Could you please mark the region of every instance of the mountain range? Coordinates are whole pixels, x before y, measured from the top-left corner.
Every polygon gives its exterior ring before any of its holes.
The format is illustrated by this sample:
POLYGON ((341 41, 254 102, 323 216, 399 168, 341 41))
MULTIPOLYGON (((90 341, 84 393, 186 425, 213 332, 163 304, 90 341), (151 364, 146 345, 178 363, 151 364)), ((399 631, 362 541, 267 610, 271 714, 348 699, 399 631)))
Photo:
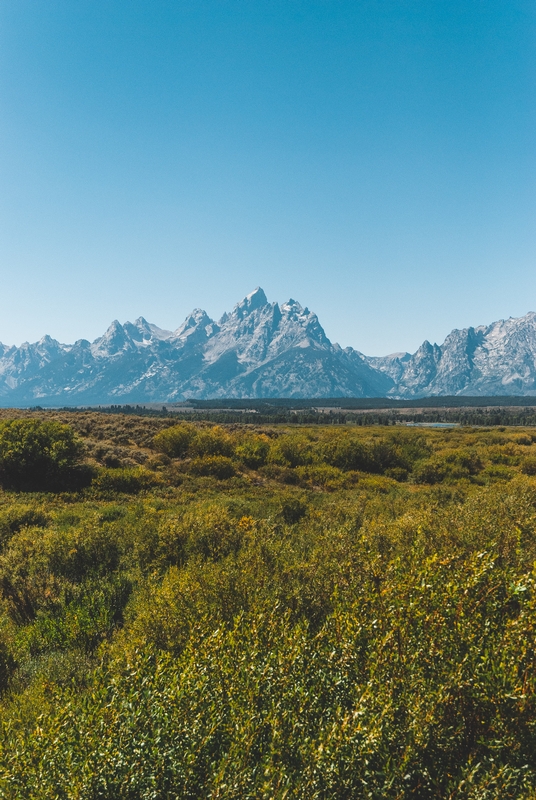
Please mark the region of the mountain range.
POLYGON ((368 357, 350 347, 342 348, 327 337, 316 315, 292 299, 283 304, 269 303, 263 290, 259 287, 216 322, 200 309, 195 309, 175 331, 164 330, 140 317, 134 323, 114 321, 103 335, 91 343, 83 339, 66 346, 46 335, 36 343, 10 347, 0 343, 0 406, 43 405, 86 405, 181 401, 186 399, 288 397, 371 397, 416 398, 435 395, 451 396, 536 395, 536 313, 495 322, 490 325, 452 331, 441 346, 425 341, 414 354, 397 353, 383 357, 368 357))

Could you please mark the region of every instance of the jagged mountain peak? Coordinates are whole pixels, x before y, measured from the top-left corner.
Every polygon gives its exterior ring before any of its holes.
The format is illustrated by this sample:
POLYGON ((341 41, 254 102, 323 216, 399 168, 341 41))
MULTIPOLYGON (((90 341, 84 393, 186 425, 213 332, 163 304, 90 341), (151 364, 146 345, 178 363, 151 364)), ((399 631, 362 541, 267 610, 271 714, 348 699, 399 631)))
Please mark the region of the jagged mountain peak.
POLYGON ((173 335, 174 339, 183 340, 203 339, 212 335, 215 331, 215 323, 203 309, 196 308, 188 315, 183 323, 174 331, 173 335))
POLYGON ((104 335, 105 336, 109 334, 112 335, 116 332, 118 332, 123 329, 123 327, 121 323, 116 319, 110 323, 110 324, 107 330, 104 335))
POLYGON ((153 336, 150 325, 143 317, 139 317, 134 323, 126 322, 122 327, 125 334, 132 339, 133 342, 140 344, 146 344, 151 341, 153 336))
POLYGON ((245 297, 239 305, 246 306, 250 310, 252 310, 268 303, 267 297, 263 289, 259 285, 251 292, 245 297))
POLYGON ((123 325, 125 330, 137 331, 137 333, 141 335, 143 339, 151 339, 153 336, 153 328, 157 329, 156 326, 152 326, 144 317, 140 316, 132 323, 128 322, 123 325))
POLYGON ((261 287, 258 287, 250 293, 241 301, 237 303, 230 315, 224 315, 226 318, 235 317, 240 319, 258 309, 268 305, 268 300, 265 293, 261 287))
POLYGON ((330 347, 331 345, 318 321, 317 317, 292 299, 280 306, 276 302, 270 303, 262 289, 258 288, 237 305, 230 314, 225 314, 220 321, 218 335, 214 337, 208 345, 205 354, 205 362, 212 363, 218 361, 226 354, 226 358, 233 358, 245 368, 256 367, 277 357, 283 352, 293 348, 322 347, 330 347))
POLYGON ((302 307, 300 303, 291 298, 286 303, 281 304, 280 308, 282 316, 301 322, 302 324, 313 321, 318 321, 318 317, 315 313, 310 311, 308 307, 302 307))
POLYGON ((423 342, 420 346, 416 352, 417 353, 421 352, 423 353, 432 352, 436 347, 437 349, 438 345, 434 343, 433 346, 430 341, 426 339, 423 342))
POLYGON ((153 401, 166 402, 193 397, 267 397, 386 396, 415 398, 429 395, 466 394, 536 394, 536 312, 479 326, 453 330, 440 346, 425 340, 414 354, 395 353, 382 357, 368 357, 349 347, 343 348, 330 342, 315 313, 292 298, 284 303, 270 302, 259 286, 216 323, 202 309, 196 308, 175 331, 164 330, 139 316, 134 323, 114 320, 102 336, 91 344, 82 338, 73 345, 61 344, 47 335, 37 342, 16 347, 0 346, 0 396, 2 405, 63 404, 119 403, 153 401))
POLYGON ((305 310, 300 303, 291 298, 286 302, 280 305, 281 311, 290 315, 295 315, 297 316, 305 314, 305 310))
POLYGON ((281 304, 281 312, 283 320, 281 327, 284 328, 285 324, 288 330, 292 330, 294 334, 299 336, 301 340, 299 346, 311 345, 309 346, 333 347, 318 319, 317 315, 306 307, 302 307, 300 303, 291 298, 285 303, 281 304))
POLYGON ((45 334, 38 342, 38 344, 43 345, 57 344, 57 341, 52 338, 49 334, 45 334))
POLYGON ((109 357, 115 355, 124 350, 128 349, 129 345, 133 344, 132 339, 128 332, 128 322, 126 329, 116 318, 110 325, 103 335, 95 340, 92 345, 92 352, 95 357, 109 357))

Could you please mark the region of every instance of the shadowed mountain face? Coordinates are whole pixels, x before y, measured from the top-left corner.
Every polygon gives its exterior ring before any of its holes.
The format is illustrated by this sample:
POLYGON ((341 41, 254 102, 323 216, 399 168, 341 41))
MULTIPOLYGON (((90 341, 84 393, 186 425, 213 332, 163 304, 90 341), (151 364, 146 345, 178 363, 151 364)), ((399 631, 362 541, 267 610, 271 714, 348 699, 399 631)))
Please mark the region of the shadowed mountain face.
POLYGON ((281 305, 270 303, 259 287, 215 323, 203 310, 195 309, 175 331, 163 330, 141 318, 132 323, 113 322, 103 336, 91 343, 83 339, 67 346, 45 336, 37 343, 11 347, 0 344, 0 404, 5 405, 74 405, 116 403, 171 402, 189 398, 336 397, 417 397, 431 395, 483 395, 536 394, 536 315, 496 322, 489 326, 453 331, 441 346, 424 342, 415 354, 399 353, 380 358, 366 357, 351 348, 343 349, 329 341, 315 314, 292 299, 281 305))

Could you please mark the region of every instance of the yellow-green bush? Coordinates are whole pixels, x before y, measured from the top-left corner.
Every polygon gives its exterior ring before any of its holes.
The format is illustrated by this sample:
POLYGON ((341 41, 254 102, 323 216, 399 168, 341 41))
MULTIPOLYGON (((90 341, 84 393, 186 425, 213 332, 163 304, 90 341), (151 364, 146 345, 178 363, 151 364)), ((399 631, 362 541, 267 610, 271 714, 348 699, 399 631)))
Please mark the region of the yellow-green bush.
POLYGON ((122 468, 116 469, 106 468, 100 469, 92 483, 93 488, 102 493, 112 495, 116 493, 136 494, 140 492, 151 488, 161 483, 157 476, 149 470, 140 467, 138 468, 122 468))
POLYGON ((207 456, 220 456, 229 457, 233 455, 234 449, 234 444, 233 439, 224 429, 218 426, 199 430, 190 445, 188 451, 190 455, 202 457, 207 456))
POLYGON ((14 504, 6 510, 0 513, 0 548, 16 533, 22 528, 27 527, 46 527, 50 521, 50 517, 40 508, 23 505, 14 504))
POLYGON ((197 430, 194 425, 187 423, 182 423, 165 429, 161 431, 154 437, 153 442, 155 449, 172 458, 180 458, 187 455, 192 441, 197 435, 197 430))
POLYGON ((427 459, 417 463, 413 470, 412 476, 414 481, 417 483, 430 484, 436 484, 441 482, 445 479, 447 472, 446 465, 442 460, 434 459, 427 459))
POLYGON ((304 435, 293 433, 284 433, 271 443, 269 454, 269 460, 275 464, 293 468, 312 463, 314 456, 312 444, 309 438, 304 435))
POLYGON ((530 456, 524 458, 521 462, 521 470, 524 474, 529 475, 536 475, 536 457, 530 456))
POLYGON ((265 465, 270 451, 270 439, 265 435, 248 435, 243 437, 235 449, 235 455, 245 466, 251 469, 257 469, 265 465))
MULTIPOLYGON (((314 486, 319 486, 328 489, 336 489, 348 484, 349 474, 335 467, 328 464, 315 464, 310 466, 298 467, 296 471, 301 481, 309 483, 314 486)), ((353 479, 352 483, 357 482, 357 476, 352 472, 353 479)))
POLYGON ((194 475, 214 477, 221 480, 231 478, 236 472, 233 462, 230 458, 220 455, 206 455, 208 456, 194 458, 188 465, 188 471, 194 475))
POLYGON ((199 457, 210 456, 232 456, 234 451, 234 440, 222 427, 218 426, 199 428, 189 423, 181 423, 159 432, 153 439, 153 446, 159 451, 172 458, 183 458, 189 456, 199 457))

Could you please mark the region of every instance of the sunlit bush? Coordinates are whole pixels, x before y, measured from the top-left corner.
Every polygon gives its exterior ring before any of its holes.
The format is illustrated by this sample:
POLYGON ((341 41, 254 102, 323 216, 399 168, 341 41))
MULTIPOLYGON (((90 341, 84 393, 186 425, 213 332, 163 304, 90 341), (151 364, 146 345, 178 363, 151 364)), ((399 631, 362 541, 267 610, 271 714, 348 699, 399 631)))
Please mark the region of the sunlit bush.
POLYGON ((220 480, 230 479, 236 473, 235 466, 230 458, 220 455, 213 455, 211 456, 199 457, 192 459, 188 466, 188 471, 194 475, 215 477, 220 480))
POLYGON ((313 459, 313 449, 310 440, 306 437, 302 435, 293 433, 284 433, 271 443, 269 455, 269 460, 276 464, 293 468, 307 464, 312 463, 313 459))
POLYGON ((234 443, 232 438, 224 429, 219 426, 215 426, 210 428, 200 429, 192 441, 189 448, 189 454, 196 456, 224 456, 229 457, 233 455, 234 449, 234 443))
POLYGON ((194 425, 187 423, 183 423, 167 428, 159 432, 153 439, 153 446, 159 451, 172 458, 181 458, 187 455, 191 443, 197 434, 197 430, 194 425))
POLYGON ((235 455, 245 466, 251 469, 257 469, 266 463, 270 449, 270 439, 264 435, 251 435, 243 438, 241 442, 235 449, 235 455))
MULTIPOLYGON (((348 485, 348 479, 350 475, 335 467, 328 464, 315 464, 308 466, 298 467, 296 471, 301 481, 309 483, 314 486, 319 486, 328 489, 333 489, 348 485)), ((354 479, 351 483, 357 482, 357 475, 353 475, 354 479)))
POLYGON ((140 467, 138 468, 127 468, 111 469, 105 468, 100 470, 94 479, 92 484, 93 488, 102 493, 112 495, 116 493, 136 494, 155 486, 162 482, 153 472, 140 467))
POLYGON ((323 444, 323 457, 328 464, 344 471, 351 470, 355 471, 358 470, 370 471, 374 464, 374 460, 367 445, 348 434, 344 435, 332 435, 329 440, 323 444))

